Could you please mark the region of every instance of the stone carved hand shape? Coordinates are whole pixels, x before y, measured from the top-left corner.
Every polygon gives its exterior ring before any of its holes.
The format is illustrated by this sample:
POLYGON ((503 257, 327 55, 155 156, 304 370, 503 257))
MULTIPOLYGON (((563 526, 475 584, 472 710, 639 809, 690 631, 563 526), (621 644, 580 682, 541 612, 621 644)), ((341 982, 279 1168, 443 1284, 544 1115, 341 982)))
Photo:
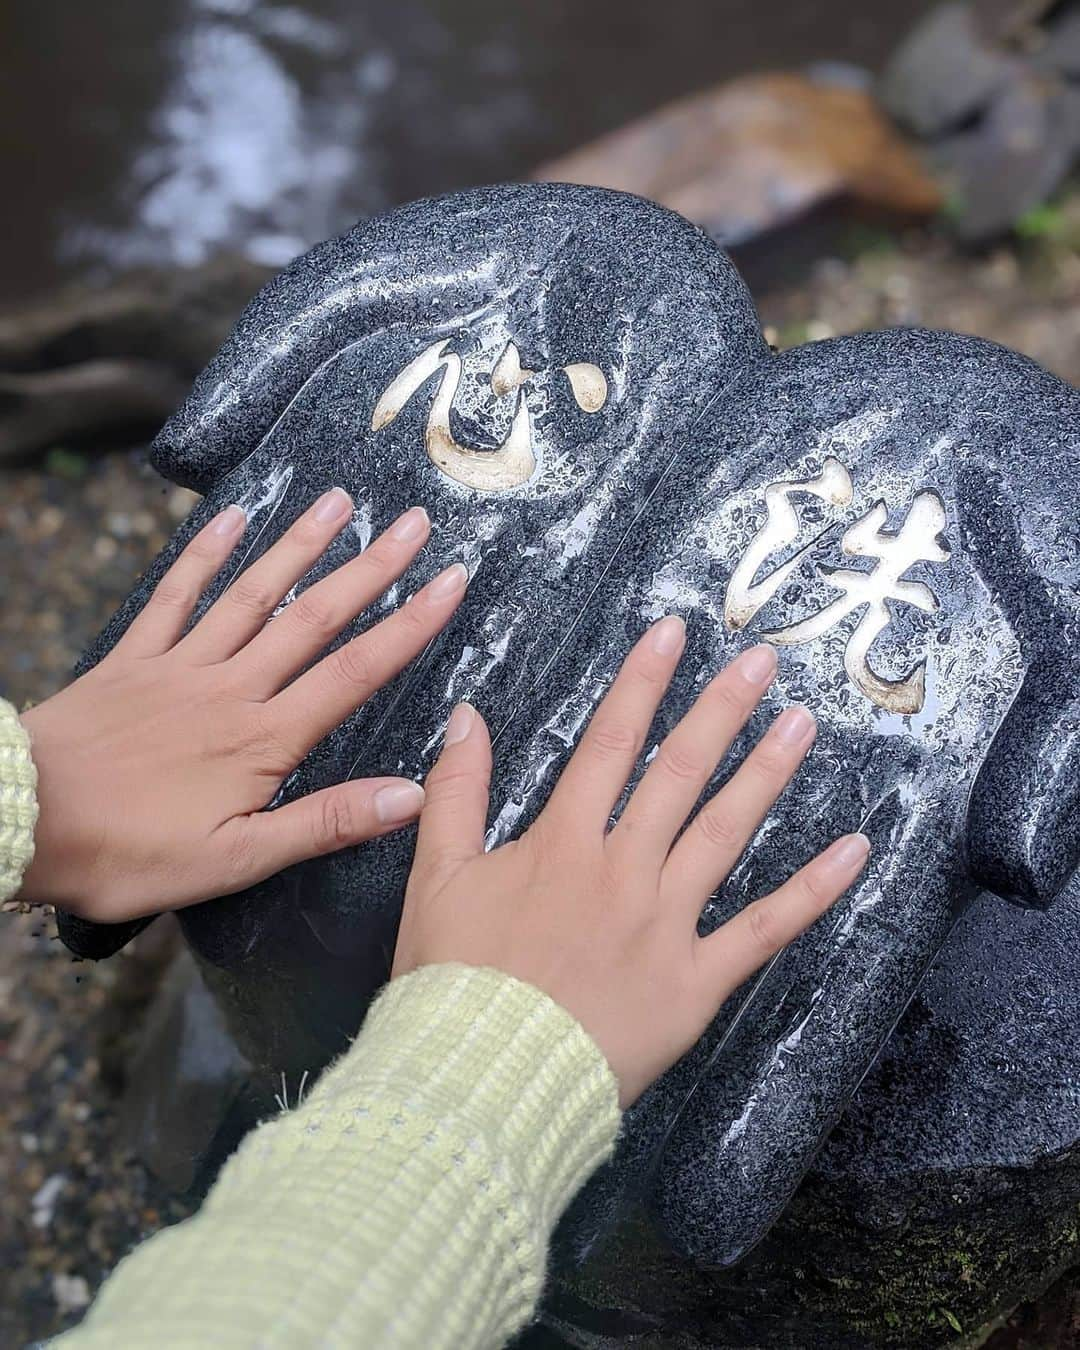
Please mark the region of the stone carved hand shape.
MULTIPOLYGON (((1047 904, 1076 867, 1080 795, 1080 518, 1074 486, 1080 466, 1080 395, 1018 355, 976 340, 919 331, 859 335, 771 355, 744 287, 725 255, 686 221, 642 200, 593 189, 538 185, 481 190, 402 208, 304 255, 259 295, 153 449, 160 470, 208 496, 88 655, 92 663, 115 642, 176 550, 210 512, 235 499, 249 512, 249 551, 263 551, 317 489, 342 482, 373 531, 416 500, 432 515, 431 570, 464 560, 472 579, 457 619, 411 670, 314 750, 285 789, 289 798, 351 774, 424 772, 455 701, 475 702, 495 733, 493 843, 532 820, 623 654, 647 622, 672 608, 688 618, 689 645, 678 686, 654 728, 658 740, 708 674, 766 632, 782 640, 776 703, 805 701, 820 722, 811 762, 701 920, 705 930, 791 872, 839 831, 864 829, 878 861, 849 898, 730 1001, 702 1042, 634 1107, 616 1161, 588 1187, 564 1225, 564 1249, 580 1257, 632 1199, 642 1198, 677 1250, 707 1265, 737 1261, 777 1216, 969 898, 981 885, 1027 904, 1047 904), (527 425, 533 465, 519 464, 512 483, 464 482, 429 452, 431 416, 449 362, 456 384, 436 423, 478 468, 527 425), (835 500, 791 488, 784 495, 796 533, 757 558, 771 492, 817 478, 830 461, 842 466, 851 490, 835 500), (896 553, 913 510, 935 517, 872 600, 859 598, 876 564, 896 553), (866 667, 886 690, 922 672, 918 693, 892 706, 853 675, 866 667), (430 352, 432 371, 376 416, 401 372, 430 352), (590 409, 568 373, 586 365, 601 373, 605 399, 590 409), (499 390, 492 374, 511 343, 528 380, 499 390), (736 576, 744 603, 724 612, 736 576)), ((411 848, 401 836, 280 874, 250 896, 214 902, 181 918, 210 983, 222 986, 232 1029, 251 1061, 272 1076, 308 1071, 333 1057, 387 973, 411 848)), ((67 939, 91 955, 110 949, 109 933, 65 928, 67 939)))

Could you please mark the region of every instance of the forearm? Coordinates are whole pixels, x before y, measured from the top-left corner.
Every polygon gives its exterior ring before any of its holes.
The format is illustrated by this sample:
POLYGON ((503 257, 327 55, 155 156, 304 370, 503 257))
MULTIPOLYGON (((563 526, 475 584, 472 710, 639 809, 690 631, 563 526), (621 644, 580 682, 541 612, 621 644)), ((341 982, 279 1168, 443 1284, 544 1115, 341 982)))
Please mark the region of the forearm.
POLYGON ((34 833, 38 813, 36 791, 37 777, 30 751, 29 739, 12 706, 0 698, 0 904, 10 900, 19 892, 24 874, 34 855, 34 833))
POLYGON ((617 1086, 600 1052, 572 1018, 540 992, 494 971, 442 965, 422 969, 393 983, 376 1002, 353 1048, 324 1075, 303 1106, 259 1128, 238 1149, 198 1215, 137 1248, 110 1279, 83 1326, 59 1342, 68 1350, 134 1346, 307 1346, 484 1347, 500 1345, 530 1318, 541 1292, 548 1239, 567 1201, 611 1150, 618 1127, 617 1086))

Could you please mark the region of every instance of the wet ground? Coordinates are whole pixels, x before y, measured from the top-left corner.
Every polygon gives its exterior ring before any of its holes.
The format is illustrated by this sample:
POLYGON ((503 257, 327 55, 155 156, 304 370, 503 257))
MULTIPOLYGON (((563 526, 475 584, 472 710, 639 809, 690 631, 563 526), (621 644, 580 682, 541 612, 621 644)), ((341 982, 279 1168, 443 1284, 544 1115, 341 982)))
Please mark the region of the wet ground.
MULTIPOLYGON (((187 1212, 187 1201, 167 1196, 125 1151, 118 1128, 117 1097, 125 1050, 138 1027, 138 1013, 169 952, 158 945, 132 950, 98 966, 76 965, 54 939, 51 922, 39 916, 5 916, 0 937, 0 1168, 7 1178, 0 1199, 0 1347, 14 1347, 76 1321, 103 1275, 138 1239, 187 1212)), ((73 661, 193 503, 193 495, 160 481, 136 451, 85 457, 58 446, 41 464, 0 476, 0 689, 17 701, 44 698, 67 679, 73 661)), ((1046 217, 1037 238, 978 257, 963 256, 937 236, 920 232, 898 237, 851 227, 842 245, 797 281, 772 289, 761 301, 762 318, 774 343, 787 346, 861 328, 914 323, 958 328, 1016 346, 1076 383, 1080 375, 1080 194, 1046 217)), ((1075 1280, 1069 1280, 1036 1307, 1025 1308, 991 1343, 995 1350, 1059 1350, 1079 1344, 1075 1280)))

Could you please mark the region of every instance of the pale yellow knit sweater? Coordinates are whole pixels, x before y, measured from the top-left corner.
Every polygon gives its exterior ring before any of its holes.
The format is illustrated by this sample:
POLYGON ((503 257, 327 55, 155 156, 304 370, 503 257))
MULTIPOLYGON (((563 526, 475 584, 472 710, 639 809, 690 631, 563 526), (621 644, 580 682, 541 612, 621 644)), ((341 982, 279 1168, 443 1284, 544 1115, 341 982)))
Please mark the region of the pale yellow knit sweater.
POLYGON ((30 752, 28 737, 11 705, 0 699, 0 904, 10 900, 16 893, 34 853, 33 841, 38 812, 36 796, 37 776, 30 752))
MULTIPOLYGON (((547 1244, 557 1219, 576 1190, 611 1151, 618 1127, 617 1085, 599 1049, 571 1016, 535 989, 497 971, 440 965, 422 969, 391 983, 375 1002, 353 1046, 324 1074, 303 1105, 263 1125, 245 1139, 195 1217, 146 1241, 119 1265, 81 1326, 54 1343, 66 1350, 190 1350, 302 1347, 499 1347, 530 1318, 542 1290, 547 1244)), ((26 741, 9 706, 0 703, 0 899, 12 896, 32 851, 34 776, 26 741)))

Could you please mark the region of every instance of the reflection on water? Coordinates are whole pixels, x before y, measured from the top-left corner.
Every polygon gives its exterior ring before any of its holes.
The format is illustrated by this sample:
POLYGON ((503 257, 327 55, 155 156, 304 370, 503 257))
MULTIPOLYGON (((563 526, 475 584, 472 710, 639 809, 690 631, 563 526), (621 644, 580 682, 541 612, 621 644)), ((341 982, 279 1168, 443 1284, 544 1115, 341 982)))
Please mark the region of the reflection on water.
POLYGON ((58 262, 69 270, 151 263, 194 264, 223 247, 238 247, 256 260, 279 265, 305 246, 390 203, 450 187, 523 175, 528 168, 676 95, 749 69, 831 58, 877 63, 928 0, 876 7, 850 0, 815 7, 789 0, 762 26, 757 0, 556 0, 513 7, 496 0, 315 0, 300 6, 244 0, 107 0, 90 7, 73 0, 17 0, 1 21, 10 29, 0 90, 0 142, 6 183, 15 183, 0 287, 6 295, 25 293, 54 278, 58 262))
POLYGON ((340 211, 338 199, 345 184, 373 181, 365 157, 365 116, 372 99, 392 83, 392 66, 376 52, 350 64, 348 47, 333 26, 287 7, 255 11, 249 0, 196 0, 190 27, 172 44, 174 70, 150 119, 146 144, 135 149, 130 169, 133 218, 120 227, 81 225, 67 231, 62 245, 70 256, 100 255, 122 263, 171 261, 194 265, 231 240, 243 240, 244 251, 256 261, 280 265, 332 228, 340 211), (305 99, 289 68, 292 53, 314 53, 322 68, 311 95, 305 99), (229 20, 251 10, 248 29, 229 20))

